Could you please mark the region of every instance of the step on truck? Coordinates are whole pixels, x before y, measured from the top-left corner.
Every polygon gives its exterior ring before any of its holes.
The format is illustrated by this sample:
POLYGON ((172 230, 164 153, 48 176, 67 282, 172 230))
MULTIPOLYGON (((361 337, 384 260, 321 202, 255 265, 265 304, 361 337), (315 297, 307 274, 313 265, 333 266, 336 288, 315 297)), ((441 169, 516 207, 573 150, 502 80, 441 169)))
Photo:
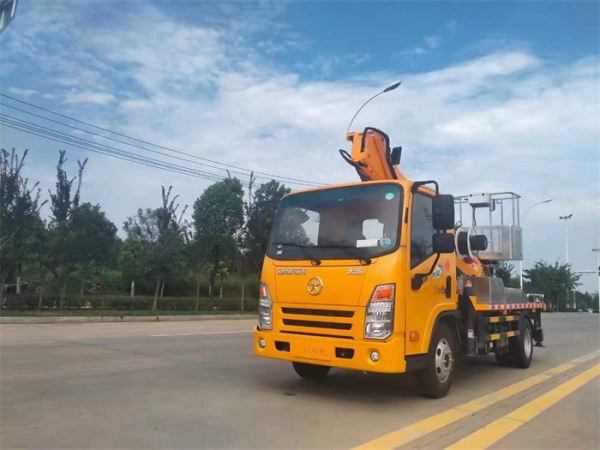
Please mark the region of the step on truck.
POLYGON ((494 354, 500 365, 526 369, 531 365, 534 346, 544 347, 540 312, 544 304, 528 297, 521 289, 507 287, 493 274, 498 262, 522 259, 522 237, 519 219, 519 196, 513 193, 479 193, 454 197, 443 193, 435 180, 410 181, 399 170, 401 147, 391 149, 388 136, 381 130, 367 127, 362 133, 348 132, 347 138, 352 144, 351 154, 340 149, 341 156, 358 172, 361 182, 325 186, 291 193, 282 199, 275 215, 261 275, 258 323, 254 331, 254 351, 256 356, 289 361, 301 378, 324 379, 332 367, 376 373, 402 373, 418 370, 418 387, 423 395, 434 398, 445 397, 449 391, 459 357, 494 354), (471 221, 470 226, 462 226, 464 214, 471 221))

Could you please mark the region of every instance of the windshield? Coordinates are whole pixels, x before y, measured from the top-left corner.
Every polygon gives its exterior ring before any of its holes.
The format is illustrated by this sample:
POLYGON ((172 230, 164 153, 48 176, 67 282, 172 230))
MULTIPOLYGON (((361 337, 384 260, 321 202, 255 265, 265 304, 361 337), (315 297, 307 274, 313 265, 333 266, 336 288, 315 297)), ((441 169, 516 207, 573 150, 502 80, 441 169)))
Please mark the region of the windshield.
POLYGON ((267 254, 271 258, 283 260, 359 259, 376 257, 395 251, 399 242, 399 220, 402 202, 402 187, 396 184, 378 183, 322 190, 291 195, 283 200, 277 212, 274 222, 267 254))

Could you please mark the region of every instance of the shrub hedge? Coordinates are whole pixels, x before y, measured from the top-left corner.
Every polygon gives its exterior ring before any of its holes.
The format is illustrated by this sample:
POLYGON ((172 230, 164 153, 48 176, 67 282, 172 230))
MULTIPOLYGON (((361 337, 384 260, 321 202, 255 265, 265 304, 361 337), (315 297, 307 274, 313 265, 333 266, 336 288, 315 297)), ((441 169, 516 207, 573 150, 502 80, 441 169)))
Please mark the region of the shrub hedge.
MULTIPOLYGON (((125 311, 140 310, 151 310, 153 303, 153 297, 147 296, 138 296, 134 297, 110 295, 87 295, 81 296, 68 295, 64 301, 64 309, 75 310, 81 309, 104 310, 121 310, 125 311)), ((217 310, 224 311, 241 311, 241 298, 235 298, 198 298, 198 311, 205 311, 217 310)), ((157 310, 164 311, 195 311, 197 300, 193 297, 164 297, 158 299, 157 310)), ((11 310, 35 310, 38 306, 39 297, 34 294, 22 294, 20 295, 7 295, 2 305, 2 309, 11 310)), ((58 309, 60 304, 60 296, 55 294, 44 297, 42 305, 43 310, 51 310, 58 309)), ((258 303, 257 298, 246 298, 244 304, 244 311, 257 311, 258 303)))

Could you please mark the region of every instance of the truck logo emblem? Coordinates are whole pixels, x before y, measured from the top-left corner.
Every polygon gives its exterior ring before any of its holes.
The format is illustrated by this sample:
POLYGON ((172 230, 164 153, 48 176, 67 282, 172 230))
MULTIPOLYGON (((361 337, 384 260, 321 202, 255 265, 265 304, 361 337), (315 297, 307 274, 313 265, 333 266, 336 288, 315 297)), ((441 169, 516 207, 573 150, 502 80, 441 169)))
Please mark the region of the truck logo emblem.
POLYGON ((307 289, 309 294, 315 296, 315 295, 319 295, 322 291, 323 287, 323 283, 321 279, 317 277, 312 277, 309 281, 307 285, 307 289))
POLYGON ((278 269, 277 275, 306 275, 306 269, 278 269))

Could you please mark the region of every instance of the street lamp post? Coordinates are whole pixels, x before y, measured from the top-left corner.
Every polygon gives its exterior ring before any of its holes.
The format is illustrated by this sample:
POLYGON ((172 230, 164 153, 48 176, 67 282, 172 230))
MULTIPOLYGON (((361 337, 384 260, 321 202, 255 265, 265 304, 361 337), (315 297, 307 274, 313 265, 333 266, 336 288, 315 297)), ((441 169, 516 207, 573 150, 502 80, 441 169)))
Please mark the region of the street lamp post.
POLYGON ((598 290, 599 300, 600 298, 600 248, 596 248, 591 250, 597 254, 597 255, 598 261, 597 259, 598 279, 598 290))
POLYGON ((567 220, 571 219, 573 215, 571 214, 567 216, 560 216, 559 218, 560 220, 564 220, 565 226, 565 263, 567 264, 569 263, 568 252, 568 231, 567 220))
MULTIPOLYGON (((374 95, 365 102, 357 111, 352 118, 348 126, 346 136, 349 132, 351 127, 354 120, 361 110, 371 101, 380 95, 394 90, 400 86, 401 81, 397 81, 387 87, 383 90, 374 95)), ((346 162, 344 160, 342 168, 342 182, 344 182, 344 171, 346 162)))
MULTIPOLYGON (((568 248, 568 223, 567 221, 572 218, 572 214, 567 215, 569 216, 560 216, 559 218, 560 220, 564 220, 565 226, 565 264, 569 265, 568 248)), ((576 307, 575 302, 575 295, 574 298, 574 308, 576 307)), ((567 301, 568 303, 568 299, 567 297, 567 301)))
MULTIPOLYGON (((552 202, 553 198, 550 198, 533 205, 525 211, 521 217, 520 222, 522 222, 529 211, 535 207, 546 203, 552 202)), ((522 291, 523 288, 523 263, 522 258, 519 262, 520 287, 522 291)))

